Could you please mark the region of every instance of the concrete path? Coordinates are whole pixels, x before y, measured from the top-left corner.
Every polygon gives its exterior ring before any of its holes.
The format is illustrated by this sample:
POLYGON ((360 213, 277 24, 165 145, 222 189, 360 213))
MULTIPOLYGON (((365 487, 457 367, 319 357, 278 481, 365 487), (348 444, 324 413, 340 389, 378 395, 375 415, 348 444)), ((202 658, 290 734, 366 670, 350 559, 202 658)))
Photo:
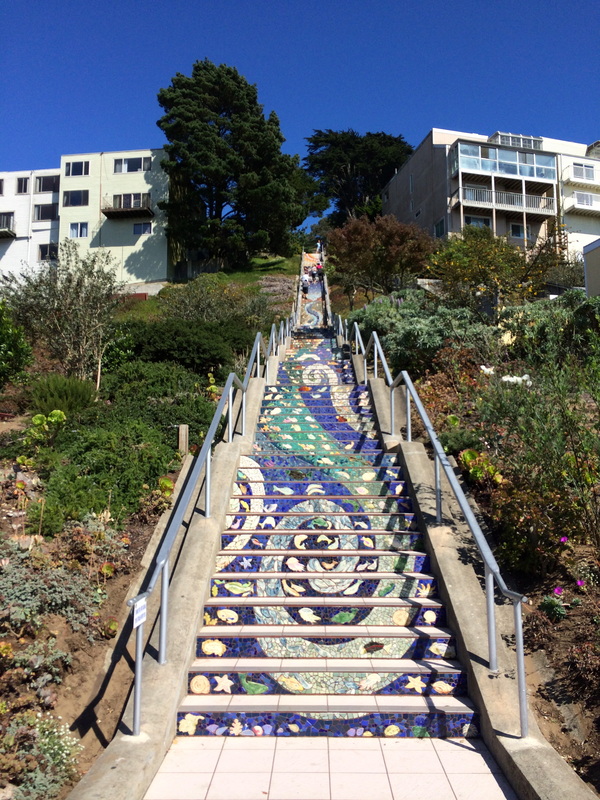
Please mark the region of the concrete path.
POLYGON ((427 800, 518 800, 482 741, 470 739, 379 739, 310 738, 177 737, 146 794, 146 800, 427 800))

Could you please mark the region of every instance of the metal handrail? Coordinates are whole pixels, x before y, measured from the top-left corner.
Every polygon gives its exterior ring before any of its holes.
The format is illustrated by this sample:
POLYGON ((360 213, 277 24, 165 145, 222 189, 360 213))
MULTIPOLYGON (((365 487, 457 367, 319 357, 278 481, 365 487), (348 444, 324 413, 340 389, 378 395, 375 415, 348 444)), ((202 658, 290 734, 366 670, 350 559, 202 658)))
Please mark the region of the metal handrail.
MULTIPOLYGON (((281 323, 279 338, 273 323, 267 346, 261 333, 256 335, 243 381, 233 372, 229 374, 200 452, 196 458, 169 518, 163 541, 156 557, 153 570, 145 590, 127 601, 127 606, 134 610, 137 605, 145 602, 152 593, 160 577, 161 587, 158 664, 166 664, 166 648, 168 628, 169 574, 169 561, 173 545, 194 492, 200 493, 200 477, 204 467, 204 479, 205 498, 204 517, 211 518, 211 472, 212 450, 227 406, 228 426, 228 442, 233 440, 237 421, 234 417, 234 386, 241 390, 241 436, 246 434, 246 394, 252 375, 261 376, 261 352, 263 356, 264 376, 269 384, 269 357, 277 352, 282 342, 282 333, 291 330, 292 317, 281 323)), ((141 719, 141 700, 142 664, 144 651, 143 622, 136 627, 136 649, 134 687, 133 735, 139 735, 141 719)))
MULTIPOLYGON (((357 353, 363 356, 364 378, 367 382, 367 357, 373 352, 373 377, 378 378, 378 362, 380 364, 390 391, 390 433, 394 434, 394 419, 395 415, 394 396, 396 387, 403 383, 406 389, 406 440, 412 441, 411 422, 411 398, 420 417, 434 452, 434 463, 436 506, 436 522, 442 522, 441 467, 473 537, 485 567, 485 579, 488 635, 488 667, 491 672, 498 672, 494 588, 495 583, 503 595, 513 602, 521 737, 528 735, 527 693, 526 686, 522 618, 522 603, 527 601, 527 597, 508 588, 502 576, 494 556, 439 440, 427 413, 407 372, 403 371, 393 380, 377 333, 373 331, 366 348, 357 323, 355 321, 350 336, 345 336, 345 341, 355 340, 357 353)), ((344 331, 338 316, 336 322, 338 331, 344 331)))

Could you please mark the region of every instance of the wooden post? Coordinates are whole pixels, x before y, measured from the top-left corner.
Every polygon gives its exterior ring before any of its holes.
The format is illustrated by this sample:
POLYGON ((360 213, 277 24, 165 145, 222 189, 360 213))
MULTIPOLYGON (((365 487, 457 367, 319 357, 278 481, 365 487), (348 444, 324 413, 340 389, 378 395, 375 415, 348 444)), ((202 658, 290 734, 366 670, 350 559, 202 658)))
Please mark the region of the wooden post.
POLYGON ((178 426, 178 449, 180 453, 184 456, 186 456, 189 450, 189 426, 186 424, 182 424, 178 426))

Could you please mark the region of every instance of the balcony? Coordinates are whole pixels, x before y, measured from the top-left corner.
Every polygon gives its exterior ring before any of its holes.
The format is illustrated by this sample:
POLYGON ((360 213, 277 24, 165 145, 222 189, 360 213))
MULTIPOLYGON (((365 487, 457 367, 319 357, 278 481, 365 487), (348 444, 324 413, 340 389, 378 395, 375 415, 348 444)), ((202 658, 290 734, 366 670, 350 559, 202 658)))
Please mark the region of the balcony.
POLYGON ((573 195, 565 199, 564 206, 565 213, 575 213, 590 216, 596 216, 600 215, 600 194, 579 192, 574 192, 573 195))
POLYGON ((154 217, 154 212, 151 205, 150 195, 143 193, 135 193, 131 194, 115 195, 112 198, 104 197, 102 207, 102 214, 108 219, 148 219, 154 217))
POLYGON ((564 175, 564 181, 567 183, 590 187, 596 187, 600 188, 600 166, 589 165, 585 164, 571 164, 566 169, 564 175))
POLYGON ((502 191, 496 191, 481 188, 463 187, 451 196, 451 205, 453 206, 461 202, 466 207, 523 212, 550 216, 556 213, 555 197, 541 196, 502 191))
POLYGON ((0 239, 12 239, 16 238, 16 232, 15 227, 14 218, 12 214, 0 214, 0 239))

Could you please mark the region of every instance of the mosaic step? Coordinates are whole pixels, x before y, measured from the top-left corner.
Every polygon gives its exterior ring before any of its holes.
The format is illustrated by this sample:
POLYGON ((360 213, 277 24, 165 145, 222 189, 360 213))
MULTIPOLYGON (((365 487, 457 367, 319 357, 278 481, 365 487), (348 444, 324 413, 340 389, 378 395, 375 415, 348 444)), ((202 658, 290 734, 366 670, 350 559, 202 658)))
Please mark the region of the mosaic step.
POLYGON ((243 456, 237 474, 238 480, 257 480, 262 472, 271 481, 280 481, 284 480, 311 482, 320 482, 343 481, 345 485, 358 482, 368 482, 370 486, 376 481, 382 485, 388 480, 391 486, 402 485, 402 493, 394 489, 393 494, 403 493, 407 485, 402 479, 402 471, 399 466, 391 467, 385 467, 375 470, 362 467, 342 468, 324 468, 309 464, 293 467, 281 468, 273 465, 271 459, 264 459, 260 457, 251 458, 243 456))
POLYGON ((408 500, 406 493, 406 485, 404 481, 357 481, 351 482, 327 481, 311 479, 302 481, 285 479, 279 480, 270 476, 266 478, 261 476, 261 480, 238 479, 233 485, 233 495, 238 496, 250 496, 254 498, 280 498, 284 496, 304 497, 314 495, 325 497, 329 499, 343 497, 350 495, 359 495, 365 498, 379 498, 389 496, 393 498, 403 497, 408 500))
POLYGON ((354 455, 349 451, 339 454, 334 462, 331 457, 332 453, 327 456, 305 452, 301 455, 279 452, 262 454, 257 450, 247 457, 267 467, 300 468, 321 467, 335 467, 340 469, 355 468, 361 468, 367 472, 379 468, 389 468, 398 467, 396 454, 371 455, 367 453, 354 455))
POLYGON ((335 553, 349 544, 355 549, 362 550, 366 555, 377 550, 399 551, 408 549, 423 550, 423 535, 417 530, 408 532, 397 532, 380 529, 371 529, 349 533, 340 533, 335 530, 328 530, 326 535, 329 540, 323 538, 324 534, 319 530, 312 534, 310 530, 292 530, 285 533, 286 529, 265 527, 261 529, 240 526, 231 533, 223 532, 221 536, 221 545, 223 549, 263 550, 267 548, 286 546, 292 552, 308 549, 324 549, 325 544, 327 550, 335 553))
POLYGON ((301 448, 303 444, 328 445, 331 450, 332 445, 344 449, 350 449, 348 445, 352 444, 354 449, 361 449, 368 444, 376 444, 375 450, 379 448, 378 437, 378 432, 373 430, 362 431, 354 429, 349 426, 332 424, 331 426, 311 431, 307 429, 297 431, 292 427, 288 430, 283 429, 279 426, 263 425, 258 430, 256 440, 259 445, 265 439, 272 443, 287 441, 297 442, 301 448))
POLYGON ((362 696, 331 695, 323 696, 269 695, 249 696, 224 693, 199 697, 190 694, 183 700, 177 715, 178 731, 189 736, 298 736, 416 738, 431 737, 442 738, 478 736, 478 714, 468 699, 449 696, 380 695, 362 696))
MULTIPOLYGON (((313 510, 302 511, 297 507, 287 512, 273 511, 266 505, 263 511, 240 511, 227 516, 226 531, 237 530, 247 527, 255 529, 297 529, 322 532, 338 530, 370 530, 371 512, 365 511, 349 511, 343 510, 335 512, 330 511, 320 513, 313 510)), ((414 514, 408 513, 378 513, 376 521, 379 529, 388 531, 407 530, 414 530, 416 525, 414 514)))
POLYGON ((364 636, 364 626, 361 635, 353 635, 347 630, 326 635, 317 635, 312 631, 306 632, 303 625, 290 626, 296 633, 279 634, 254 632, 252 626, 247 626, 248 633, 232 636, 216 635, 208 625, 208 633, 201 632, 198 637, 196 653, 198 657, 210 656, 220 659, 224 657, 231 658, 313 659, 317 658, 330 659, 394 659, 396 670, 400 670, 402 659, 426 659, 455 658, 456 654, 454 639, 449 633, 436 630, 436 635, 431 632, 424 636, 411 629, 396 629, 397 635, 364 636))
POLYGON ((414 625, 443 627, 445 623, 445 609, 438 600, 423 597, 397 598, 373 596, 355 598, 337 597, 334 605, 326 604, 324 599, 317 597, 308 597, 299 599, 294 597, 264 598, 235 597, 227 600, 227 604, 220 598, 211 598, 206 601, 204 619, 206 625, 224 623, 250 625, 303 625, 310 624, 331 626, 366 625, 371 632, 377 625, 386 627, 414 625))
POLYGON ((251 665, 240 667, 238 659, 225 659, 217 664, 212 659, 198 658, 192 664, 188 676, 188 694, 193 695, 207 695, 227 690, 232 695, 329 695, 382 695, 463 696, 467 694, 466 677, 461 668, 440 660, 436 662, 421 662, 407 659, 391 668, 383 669, 377 663, 373 665, 374 671, 349 666, 329 664, 327 669, 314 670, 300 667, 291 671, 282 669, 281 662, 293 659, 279 659, 276 666, 271 659, 255 659, 251 665))
POLYGON ((334 600, 336 595, 347 596, 361 596, 374 594, 384 597, 427 597, 435 594, 437 587, 435 578, 419 573, 407 573, 400 575, 393 573, 373 573, 367 577, 353 572, 328 574, 321 577, 319 573, 311 575, 283 573, 245 573, 242 578, 237 572, 228 577, 226 573, 217 573, 222 577, 213 577, 210 582, 211 597, 243 596, 248 597, 275 597, 282 596, 305 597, 320 597, 324 594, 335 596, 326 598, 334 600))
POLYGON ((406 572, 427 572, 429 568, 429 557, 424 553, 406 551, 394 553, 380 550, 353 550, 346 548, 333 551, 323 550, 287 549, 275 549, 275 544, 280 545, 277 541, 271 548, 268 543, 260 553, 251 554, 245 549, 221 551, 216 562, 216 572, 225 570, 232 572, 263 571, 262 567, 266 559, 274 558, 292 572, 313 571, 322 571, 326 573, 339 567, 345 562, 355 563, 355 571, 378 569, 385 572, 401 573, 406 572))
POLYGON ((316 493, 300 496, 285 492, 272 497, 273 502, 266 502, 247 493, 232 496, 229 505, 229 512, 233 514, 269 514, 280 515, 285 513, 323 515, 328 516, 334 514, 358 514, 362 513, 394 515, 405 512, 412 515, 412 502, 410 498, 396 495, 370 497, 356 493, 347 493, 336 498, 316 493))
POLYGON ((371 395, 366 384, 354 384, 351 386, 330 386, 325 383, 318 387, 313 385, 305 387, 273 385, 265 386, 265 392, 263 396, 263 401, 272 400, 296 398, 302 400, 306 397, 325 400, 334 397, 342 399, 354 398, 369 399, 371 395))
POLYGON ((284 496, 296 498, 317 495, 330 499, 334 499, 357 495, 366 499, 388 497, 404 497, 407 501, 411 501, 406 494, 406 486, 404 482, 372 482, 358 481, 350 483, 347 481, 343 484, 339 482, 313 480, 297 481, 290 481, 265 478, 261 481, 251 480, 237 480, 233 488, 233 495, 237 497, 247 497, 255 499, 276 499, 284 496))
POLYGON ((377 435, 374 422, 359 422, 355 426, 348 424, 347 420, 333 417, 331 421, 321 419, 318 423, 311 414, 295 418, 285 417, 274 420, 265 418, 259 421, 259 430, 264 433, 297 433, 302 434, 302 438, 308 434, 315 434, 320 435, 322 431, 338 434, 349 433, 366 435, 371 434, 377 435))

